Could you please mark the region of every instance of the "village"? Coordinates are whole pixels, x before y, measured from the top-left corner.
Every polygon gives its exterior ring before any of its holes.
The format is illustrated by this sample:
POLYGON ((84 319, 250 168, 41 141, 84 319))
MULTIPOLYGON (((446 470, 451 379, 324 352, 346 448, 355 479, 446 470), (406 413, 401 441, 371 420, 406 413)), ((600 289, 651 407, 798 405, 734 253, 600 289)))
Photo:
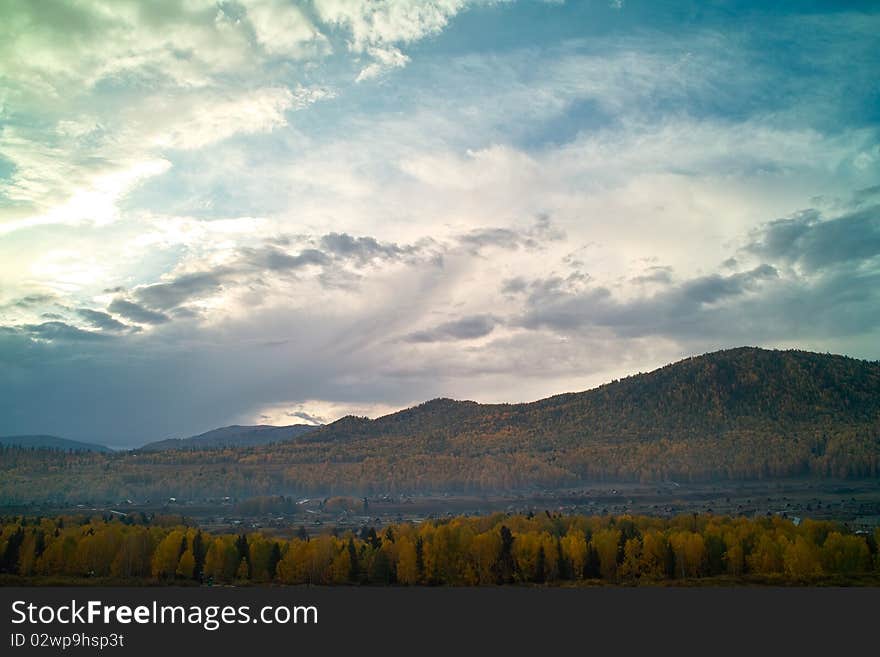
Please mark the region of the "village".
POLYGON ((839 481, 802 479, 773 482, 684 483, 669 481, 661 484, 605 483, 558 490, 543 489, 490 495, 472 495, 448 493, 410 495, 336 496, 299 497, 282 495, 237 499, 229 495, 219 498, 187 499, 172 497, 162 500, 85 501, 72 506, 33 505, 26 508, 7 508, 6 512, 49 515, 58 514, 101 514, 123 518, 140 515, 180 518, 213 533, 255 532, 283 538, 306 535, 357 533, 366 527, 380 528, 390 524, 413 523, 458 516, 480 516, 500 513, 525 515, 542 513, 597 516, 640 515, 666 518, 694 513, 753 518, 779 516, 798 524, 805 518, 839 521, 853 532, 871 532, 880 525, 880 481, 873 479, 839 481))

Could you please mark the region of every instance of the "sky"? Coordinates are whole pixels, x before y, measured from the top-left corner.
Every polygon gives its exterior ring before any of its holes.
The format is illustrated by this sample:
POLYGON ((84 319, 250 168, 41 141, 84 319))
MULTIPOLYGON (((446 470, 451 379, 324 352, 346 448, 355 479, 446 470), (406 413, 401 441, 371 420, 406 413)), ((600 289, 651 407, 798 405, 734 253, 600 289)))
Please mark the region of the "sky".
POLYGON ((0 3, 0 434, 51 434, 127 447, 231 424, 327 423, 349 413, 374 417, 435 397, 514 403, 583 389, 697 354, 744 345, 838 353, 875 361, 880 355, 880 6, 872 2, 608 1, 332 0, 9 2, 0 3))

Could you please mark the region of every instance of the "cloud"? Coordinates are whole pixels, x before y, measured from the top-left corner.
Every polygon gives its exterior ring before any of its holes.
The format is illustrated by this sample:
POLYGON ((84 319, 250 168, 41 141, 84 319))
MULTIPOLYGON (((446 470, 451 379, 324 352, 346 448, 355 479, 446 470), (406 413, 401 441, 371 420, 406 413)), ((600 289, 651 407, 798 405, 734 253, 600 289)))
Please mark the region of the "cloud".
POLYGON ((529 246, 535 245, 530 239, 523 240, 520 234, 511 229, 501 228, 488 228, 486 229, 476 229, 460 237, 460 241, 464 244, 478 249, 484 247, 491 246, 508 249, 515 249, 522 245, 529 246))
MULTIPOLYGON (((192 298, 215 292, 221 288, 226 277, 235 271, 232 267, 220 266, 212 271, 197 272, 181 274, 169 282, 151 284, 136 289, 133 294, 140 302, 151 308, 166 310, 177 307, 192 298)), ((162 315, 163 321, 167 321, 167 316, 162 315)), ((117 312, 111 306, 111 311, 117 312)))
POLYGON ((55 300, 55 296, 50 294, 31 294, 18 298, 6 305, 10 307, 25 308, 47 304, 55 300))
POLYGON ((120 322, 107 313, 85 308, 79 308, 75 311, 80 317, 87 321, 93 326, 108 331, 121 331, 129 329, 129 326, 120 322))
POLYGON ((394 68, 403 68, 409 61, 409 57, 405 56, 397 47, 386 47, 382 48, 372 47, 368 47, 367 52, 375 61, 362 69, 356 77, 356 82, 361 82, 378 77, 383 73, 394 68))
POLYGON ((343 30, 348 34, 347 47, 353 53, 366 55, 372 61, 361 69, 356 78, 358 83, 377 77, 392 69, 404 67, 411 59, 400 50, 399 45, 410 44, 440 33, 457 14, 472 6, 498 4, 497 0, 378 0, 366 3, 355 0, 314 0, 314 8, 319 22, 343 30))
MULTIPOLYGON (((802 210, 789 218, 768 222, 751 232, 749 243, 740 252, 768 261, 742 271, 706 274, 673 282, 668 267, 654 267, 629 282, 660 282, 663 286, 652 295, 619 295, 607 286, 589 285, 582 279, 552 277, 527 281, 520 277, 506 282, 502 290, 514 293, 528 292, 524 311, 513 323, 531 330, 548 329, 573 335, 606 330, 619 337, 661 337, 682 342, 696 342, 711 336, 723 344, 744 343, 757 337, 771 341, 825 338, 835 335, 858 335, 870 332, 880 318, 880 293, 876 284, 880 281, 877 210, 871 207, 826 219, 816 210, 802 210)), ((741 259, 729 258, 721 265, 726 269, 738 267, 741 259)))
POLYGON ((267 416, 274 422, 385 411, 439 395, 508 402, 579 389, 693 353, 743 344, 809 348, 876 359, 880 308, 875 220, 878 145, 873 78, 880 13, 832 8, 723 10, 710 6, 680 22, 678 12, 611 11, 597 3, 350 2, 346 0, 153 3, 122 1, 53 5, 0 2, 0 232, 0 364, 0 432, 29 432, 36 417, 45 431, 89 439, 144 441, 267 416))
POLYGON ((282 248, 283 242, 289 244, 289 238, 272 238, 274 243, 255 247, 238 247, 225 263, 201 271, 185 272, 170 276, 167 281, 140 286, 132 291, 133 296, 146 307, 161 310, 177 308, 189 302, 220 293, 225 290, 241 288, 267 275, 315 269, 318 279, 334 287, 348 275, 350 280, 353 273, 342 268, 347 265, 356 267, 365 265, 374 259, 395 260, 401 253, 415 253, 415 248, 381 243, 371 237, 353 237, 347 234, 329 233, 315 239, 324 250, 309 248, 293 251, 282 248))
POLYGON ((241 257, 240 262, 261 270, 270 271, 286 271, 300 269, 311 265, 316 266, 327 265, 330 260, 326 254, 316 249, 305 249, 295 255, 274 247, 269 246, 257 249, 243 249, 240 253, 241 257))
POLYGON ((751 270, 726 276, 718 274, 714 274, 693 279, 681 285, 678 292, 683 300, 703 304, 712 304, 730 297, 738 296, 756 288, 761 281, 778 278, 778 271, 772 266, 765 263, 751 270))
POLYGON ((398 43, 409 43, 440 32, 452 17, 466 5, 462 0, 379 0, 375 2, 365 3, 349 0, 315 0, 314 6, 317 14, 322 22, 336 25, 347 30, 351 34, 350 49, 355 52, 366 52, 370 47, 398 43))
POLYGON ((764 225, 757 230, 753 241, 746 246, 745 250, 760 257, 780 260, 801 267, 807 272, 814 272, 831 267, 869 260, 880 255, 880 205, 875 205, 826 220, 818 210, 805 210, 787 218, 775 220, 764 225))
POLYGON ((545 214, 539 214, 534 226, 523 231, 509 228, 487 227, 473 229, 459 236, 458 241, 474 253, 478 253, 482 248, 491 247, 512 250, 520 248, 533 249, 539 248, 543 242, 559 241, 565 238, 565 233, 553 225, 549 217, 545 214))
POLYGON ((672 268, 667 266, 652 266, 647 269, 645 273, 639 275, 631 278, 630 281, 637 284, 668 284, 672 282, 672 268))
POLYGON ((139 324, 145 324, 156 325, 166 323, 171 319, 164 313, 148 309, 141 305, 121 298, 115 298, 108 307, 108 310, 113 313, 119 315, 139 324))
MULTIPOLYGON (((159 148, 198 149, 237 134, 252 134, 270 131, 286 124, 285 112, 293 107, 296 102, 313 102, 321 98, 321 94, 300 89, 296 97, 290 89, 283 87, 273 87, 251 90, 237 97, 213 100, 200 95, 197 104, 192 104, 183 115, 154 131, 153 144, 159 148)), ((175 112, 180 113, 181 106, 178 102, 175 106, 175 112)))
POLYGON ((471 340, 483 337, 491 333, 499 323, 498 318, 488 315, 475 315, 444 323, 430 329, 412 333, 405 337, 407 341, 417 343, 425 343, 458 340, 471 340))
POLYGON ((762 264, 751 270, 728 275, 716 274, 696 277, 665 288, 651 296, 639 296, 628 299, 617 299, 607 287, 593 286, 580 288, 558 278, 532 281, 529 286, 530 291, 525 312, 518 322, 521 326, 532 329, 548 328, 561 331, 578 331, 594 328, 608 329, 619 335, 634 337, 652 335, 661 335, 675 339, 690 339, 700 330, 714 331, 716 335, 725 330, 719 326, 708 330, 707 325, 723 315, 718 306, 734 303, 749 293, 760 293, 764 284, 779 278, 777 270, 770 265, 762 264))
POLYGON ((11 172, 0 166, 0 198, 7 201, 0 210, 0 234, 51 224, 111 223, 120 220, 119 207, 131 192, 174 167, 177 151, 196 151, 234 136, 263 134, 287 125, 287 114, 334 95, 330 87, 267 76, 267 57, 321 57, 325 40, 298 8, 282 2, 252 2, 247 13, 236 3, 217 3, 200 0, 181 6, 151 5, 121 0, 111 3, 82 3, 52 10, 27 2, 6 3, 0 11, 0 72, 7 92, 0 95, 4 126, 0 134, 0 149, 11 172))
POLYGON ((507 294, 516 294, 524 292, 528 287, 528 282, 523 276, 518 276, 503 281, 501 289, 502 293, 507 294))
POLYGON ((325 35, 309 20, 301 9, 288 3, 267 0, 250 2, 247 6, 246 14, 254 30, 257 42, 269 55, 284 56, 296 59, 302 59, 329 54, 331 47, 325 35))
POLYGON ((328 423, 326 418, 311 414, 304 411, 296 411, 288 413, 289 417, 300 419, 310 424, 319 425, 328 423))
POLYGON ((60 321, 51 321, 33 325, 23 325, 22 330, 31 336, 42 340, 55 341, 59 340, 68 342, 91 341, 99 341, 110 337, 106 334, 83 330, 60 321))
MULTIPOLYGON (((321 238, 320 243, 323 249, 332 254, 344 257, 353 257, 365 262, 377 257, 388 258, 395 258, 404 253, 404 249, 393 243, 382 244, 372 237, 353 237, 345 233, 329 233, 321 238)), ((412 252, 414 248, 410 247, 405 251, 412 252)))

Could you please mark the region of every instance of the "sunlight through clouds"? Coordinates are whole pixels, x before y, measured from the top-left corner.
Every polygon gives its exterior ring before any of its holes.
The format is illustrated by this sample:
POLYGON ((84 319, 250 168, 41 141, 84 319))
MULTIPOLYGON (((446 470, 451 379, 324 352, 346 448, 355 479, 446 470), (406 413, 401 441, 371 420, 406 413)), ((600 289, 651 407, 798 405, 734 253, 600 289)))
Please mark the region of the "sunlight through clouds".
POLYGON ((526 400, 589 386, 703 351, 752 344, 837 351, 862 358, 880 357, 880 128, 874 95, 880 13, 857 2, 780 7, 742 0, 693 12, 690 3, 341 0, 154 3, 96 0, 73 3, 7 2, 0 11, 0 366, 22 385, 0 384, 0 434, 32 430, 28 417, 47 418, 41 431, 119 444, 119 437, 94 434, 85 409, 99 409, 104 427, 124 426, 132 404, 148 408, 197 388, 204 402, 140 422, 127 439, 134 444, 155 438, 171 424, 179 435, 230 422, 294 423, 349 413, 375 415, 440 395, 494 402, 526 400), (45 408, 30 391, 72 383, 70 398, 45 408))

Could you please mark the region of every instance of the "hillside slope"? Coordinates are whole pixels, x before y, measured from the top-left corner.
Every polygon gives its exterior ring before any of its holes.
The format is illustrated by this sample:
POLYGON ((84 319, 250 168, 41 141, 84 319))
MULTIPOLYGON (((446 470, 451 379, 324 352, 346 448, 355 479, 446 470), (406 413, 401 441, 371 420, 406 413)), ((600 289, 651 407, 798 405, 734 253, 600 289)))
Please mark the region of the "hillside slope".
POLYGON ((221 447, 243 447, 270 444, 294 439, 316 429, 313 425, 297 424, 298 425, 278 426, 267 425, 245 426, 234 425, 216 429, 191 437, 180 439, 167 439, 146 444, 139 449, 143 451, 155 451, 189 449, 209 449, 221 447))
POLYGON ((68 451, 103 452, 113 452, 110 448, 103 445, 96 444, 77 441, 49 435, 16 435, 12 436, 0 436, 0 445, 21 447, 22 448, 45 449, 68 451))
POLYGON ((639 374, 583 392, 562 394, 530 403, 483 405, 474 402, 438 399, 374 420, 349 417, 323 427, 306 438, 310 441, 347 441, 373 437, 439 435, 450 437, 466 434, 493 435, 503 431, 530 435, 544 445, 576 444, 597 439, 619 442, 690 436, 719 436, 732 430, 792 430, 806 427, 815 428, 828 424, 852 424, 873 423, 880 419, 880 363, 801 351, 772 351, 753 348, 739 348, 689 358, 645 374, 639 374))
POLYGON ((265 445, 136 452, 124 455, 36 453, 6 448, 0 463, 0 500, 70 499, 84 490, 101 499, 173 496, 181 498, 291 494, 367 494, 391 492, 484 492, 563 487, 598 481, 693 481, 774 479, 789 477, 880 477, 880 363, 799 351, 772 351, 742 348, 689 358, 646 374, 638 374, 585 392, 564 394, 530 403, 481 405, 473 402, 440 399, 373 420, 349 417, 284 441, 265 445))

